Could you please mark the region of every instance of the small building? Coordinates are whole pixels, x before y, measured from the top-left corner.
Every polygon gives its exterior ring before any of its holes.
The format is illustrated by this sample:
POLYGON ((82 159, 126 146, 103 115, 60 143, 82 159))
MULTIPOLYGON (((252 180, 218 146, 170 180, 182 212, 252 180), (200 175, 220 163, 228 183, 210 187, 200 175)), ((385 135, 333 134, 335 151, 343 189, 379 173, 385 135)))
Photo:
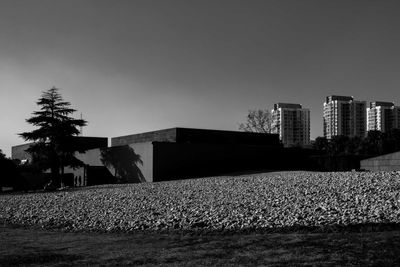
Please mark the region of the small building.
MULTIPOLYGON (((77 136, 73 138, 74 142, 74 145, 80 149, 85 150, 86 150, 103 147, 107 147, 108 145, 108 138, 106 137, 91 137, 81 136, 77 136)), ((17 146, 12 146, 11 151, 12 149, 11 157, 12 159, 16 159, 21 161, 22 162, 29 162, 33 161, 31 156, 27 151, 27 149, 34 143, 25 143, 27 144, 15 145, 17 146)))
POLYGON ((374 171, 400 171, 400 151, 392 153, 391 153, 371 158, 365 159, 360 161, 360 168, 365 170, 374 171))
MULTIPOLYGON (((111 146, 107 147, 106 143, 102 142, 82 153, 78 153, 74 155, 84 163, 84 167, 73 169, 65 167, 65 173, 72 173, 74 181, 73 185, 80 186, 124 182, 132 183, 147 182, 152 182, 209 176, 241 171, 263 169, 276 169, 282 160, 277 155, 282 154, 283 149, 278 134, 255 133, 245 132, 182 128, 171 128, 162 130, 129 135, 111 138, 111 146)), ((23 158, 22 150, 30 146, 13 146, 13 157, 23 158)))
MULTIPOLYGON (((89 137, 77 136, 73 138, 74 142, 74 146, 81 150, 89 150, 99 148, 106 148, 108 145, 108 137, 89 137)), ((66 176, 65 181, 66 185, 75 186, 82 186, 86 185, 85 176, 85 168, 81 168, 73 169, 65 167, 65 172, 66 176)), ((12 159, 21 161, 22 165, 28 163, 32 161, 32 156, 26 150, 34 143, 27 143, 21 145, 13 146, 11 155, 12 159)), ((43 182, 43 177, 37 177, 29 173, 24 173, 23 171, 22 175, 27 179, 25 180, 30 180, 34 184, 39 184, 43 182), (36 179, 38 181, 32 181, 36 179)))
POLYGON ((278 134, 272 134, 199 129, 181 128, 172 128, 162 130, 117 137, 111 138, 111 147, 103 149, 92 149, 83 154, 78 154, 77 157, 87 164, 85 173, 89 185, 100 177, 105 181, 112 176, 117 179, 121 179, 125 182, 154 182, 216 175, 225 173, 255 169, 273 169, 278 164, 276 154, 282 150, 278 134), (97 169, 97 177, 93 176, 95 169, 97 169))

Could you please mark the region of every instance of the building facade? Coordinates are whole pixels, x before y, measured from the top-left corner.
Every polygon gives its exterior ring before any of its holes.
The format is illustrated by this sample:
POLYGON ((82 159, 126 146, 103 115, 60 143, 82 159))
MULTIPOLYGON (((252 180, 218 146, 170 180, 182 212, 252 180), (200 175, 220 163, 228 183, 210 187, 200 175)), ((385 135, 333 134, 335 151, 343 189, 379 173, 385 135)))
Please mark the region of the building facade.
MULTIPOLYGON (((77 150, 82 151, 91 151, 96 149, 108 147, 108 137, 97 137, 75 136, 71 145, 77 150)), ((86 177, 87 177, 87 168, 85 167, 73 168, 65 166, 64 171, 63 183, 67 186, 84 186, 88 185, 86 177)), ((46 170, 41 174, 34 174, 22 170, 21 174, 25 181, 27 181, 27 185, 32 188, 43 188, 42 186, 49 181, 49 176, 45 175, 50 173, 50 170, 46 170)), ((11 155, 13 160, 19 160, 23 164, 28 164, 32 162, 32 155, 26 151, 35 143, 27 143, 21 145, 13 146, 11 155)), ((80 153, 76 152, 75 155, 79 160, 81 155, 85 155, 86 153, 80 153)))
MULTIPOLYGON (((76 148, 78 150, 88 150, 96 148, 105 147, 109 146, 108 145, 108 138, 106 137, 92 137, 80 136, 76 136, 72 139, 74 140, 73 144, 76 148)), ((28 143, 20 145, 12 146, 11 151, 12 149, 11 158, 13 159, 21 161, 23 163, 27 163, 32 162, 32 158, 31 154, 27 152, 27 148, 28 149, 35 143, 31 142, 33 143, 28 143)))
POLYGON ((367 124, 366 113, 366 101, 358 101, 354 100, 352 96, 339 96, 333 95, 327 97, 323 107, 323 125, 324 135, 327 139, 331 139, 333 136, 342 135, 352 137, 356 136, 363 137, 366 135, 367 124))
POLYGON ((391 153, 371 158, 365 159, 360 161, 360 169, 364 170, 373 171, 400 171, 400 152, 393 152, 395 153, 391 153))
POLYGON ((381 102, 371 102, 369 108, 367 108, 367 131, 377 131, 386 132, 394 128, 399 128, 400 124, 399 120, 400 116, 400 107, 396 107, 392 102, 381 102))
POLYGON ((279 134, 279 138, 285 147, 298 146, 306 146, 310 144, 310 113, 309 109, 303 109, 300 104, 279 103, 274 105, 274 109, 272 111, 272 129, 273 133, 279 134))
POLYGON ((258 169, 272 169, 282 162, 277 156, 284 151, 280 144, 278 134, 272 134, 202 129, 182 128, 178 127, 111 138, 111 148, 90 150, 78 157, 88 165, 88 178, 89 184, 93 184, 93 179, 98 179, 99 172, 94 177, 90 175, 90 170, 94 168, 100 169, 106 167, 110 173, 116 176, 127 175, 127 181, 132 183, 143 182, 155 182, 178 179, 209 176, 240 171, 258 169), (112 159, 123 162, 132 162, 127 166, 122 166, 105 160, 104 154, 110 154, 112 159))
POLYGON ((393 128, 400 129, 400 108, 399 106, 395 106, 394 108, 393 106, 393 128))
MULTIPOLYGON (((77 141, 81 140, 88 150, 83 153, 76 152, 75 156, 85 164, 81 167, 73 168, 66 167, 65 172, 70 178, 64 179, 65 185, 78 186, 83 186, 121 182, 135 183, 144 182, 151 182, 209 176, 241 171, 265 169, 270 170, 284 165, 286 157, 276 155, 283 155, 283 149, 277 134, 258 133, 202 129, 180 128, 172 128, 161 130, 111 138, 111 147, 109 147, 107 138, 96 139, 79 137, 77 141)), ((12 147, 13 159, 26 160, 29 154, 25 151, 31 144, 12 147)))

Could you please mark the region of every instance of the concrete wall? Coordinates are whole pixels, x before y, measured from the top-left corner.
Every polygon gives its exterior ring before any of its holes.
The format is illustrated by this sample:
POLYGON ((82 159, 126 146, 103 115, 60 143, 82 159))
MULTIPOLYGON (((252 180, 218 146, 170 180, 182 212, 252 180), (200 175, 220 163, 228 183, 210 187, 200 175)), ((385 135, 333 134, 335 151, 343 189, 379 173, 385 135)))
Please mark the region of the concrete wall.
POLYGON ((179 143, 204 144, 216 144, 220 145, 224 144, 239 145, 246 145, 269 146, 280 146, 279 135, 277 134, 256 133, 250 132, 230 131, 216 130, 202 129, 180 128, 176 128, 177 130, 176 142, 179 143))
MULTIPOLYGON (((132 149, 134 154, 136 154, 139 160, 133 167, 136 168, 137 166, 136 174, 139 176, 144 178, 145 182, 153 182, 153 147, 152 143, 148 142, 146 143, 142 143, 130 144, 128 147, 132 149)), ((77 153, 76 157, 82 161, 87 165, 88 171, 88 176, 90 176, 90 167, 105 167, 101 160, 101 149, 111 150, 115 149, 118 153, 118 147, 111 147, 109 148, 95 149, 89 150, 84 153, 77 153)), ((115 170, 113 166, 108 166, 106 167, 111 175, 115 175, 115 170)), ((72 172, 76 175, 82 174, 82 170, 73 170, 72 172)), ((88 179, 93 181, 88 184, 97 184, 93 180, 97 177, 88 177, 88 179)), ((128 180, 128 182, 135 182, 132 176, 132 180, 128 180)), ((95 172, 99 175, 99 169, 95 172)), ((94 174, 94 168, 92 168, 94 174)), ((117 157, 120 155, 116 155, 117 157)))
MULTIPOLYGON (((100 160, 100 150, 101 149, 98 148, 94 149, 88 150, 84 153, 75 153, 76 158, 82 161, 86 164, 90 166, 103 166, 103 165, 100 160)), ((76 168, 74 169, 69 167, 65 167, 64 172, 67 173, 72 173, 74 177, 74 186, 85 186, 89 184, 95 184, 97 183, 92 183, 88 181, 87 172, 87 166, 83 166, 83 167, 76 168)), ((97 177, 93 177, 94 180, 97 177)))
POLYGON ((78 136, 74 137, 74 145, 78 151, 78 149, 85 150, 87 150, 97 148, 107 147, 108 145, 108 138, 106 137, 91 137, 81 136, 78 136))
MULTIPOLYGON (((90 144, 98 147, 88 150, 84 153, 76 153, 76 157, 85 163, 85 167, 74 169, 66 168, 64 173, 72 173, 75 179, 80 176, 84 182, 79 182, 79 185, 90 185, 115 182, 115 176, 116 172, 114 166, 105 166, 101 161, 101 150, 113 153, 114 162, 118 162, 118 177, 129 177, 128 182, 148 182, 206 176, 238 171, 273 168, 279 165, 277 154, 281 153, 282 149, 279 143, 279 136, 275 134, 266 134, 229 131, 180 128, 174 128, 159 131, 113 138, 111 140, 112 147, 99 147, 106 145, 107 139, 102 138, 94 139, 89 138, 90 144)), ((27 149, 29 145, 15 147, 15 155, 24 156, 23 149, 27 149)), ((83 138, 83 144, 87 144, 83 138)))
POLYGON ((31 155, 27 152, 25 150, 29 148, 33 143, 26 143, 28 144, 24 144, 15 146, 12 147, 12 153, 11 155, 12 159, 26 160, 31 161, 32 159, 31 155))
POLYGON ((144 133, 125 136, 117 137, 111 139, 111 146, 117 146, 126 145, 134 143, 151 142, 168 142, 181 143, 204 144, 235 144, 258 145, 279 146, 279 136, 276 134, 252 133, 248 132, 230 131, 186 128, 171 128, 173 129, 168 129, 144 133))
MULTIPOLYGON (((79 136, 75 136, 74 139, 74 143, 73 145, 75 150, 87 150, 96 148, 107 147, 108 145, 108 138, 106 137, 91 137, 79 136)), ((28 152, 24 151, 29 148, 33 143, 34 142, 15 146, 12 147, 12 158, 22 160, 27 159, 31 162, 31 156, 28 152)))
POLYGON ((153 142, 154 153, 153 170, 153 181, 160 181, 217 175, 233 172, 260 169, 265 170, 278 168, 280 159, 276 155, 283 149, 266 146, 233 145, 199 144, 189 144, 163 143, 153 142))
POLYGON ((85 186, 87 185, 87 181, 85 180, 86 176, 86 172, 85 167, 81 167, 77 168, 74 169, 69 167, 65 167, 64 169, 64 173, 72 173, 74 178, 73 185, 74 186, 85 186))
POLYGON ((363 160, 360 161, 360 168, 363 169, 373 171, 396 171, 400 170, 400 152, 395 152, 393 153, 392 153, 376 157, 363 160))
POLYGON ((138 167, 142 174, 146 180, 146 182, 153 182, 153 145, 150 141, 145 143, 140 143, 132 144, 128 145, 133 149, 134 149, 135 153, 139 155, 141 159, 142 163, 143 164, 137 164, 138 167))
POLYGON ((135 143, 143 143, 156 141, 163 142, 176 142, 176 135, 177 128, 170 128, 172 129, 168 129, 162 130, 149 132, 137 134, 123 136, 111 138, 111 146, 118 146, 127 145, 135 143))
MULTIPOLYGON (((222 144, 198 144, 165 142, 148 142, 144 143, 129 144, 129 146, 140 159, 135 165, 139 171, 139 176, 143 177, 145 182, 153 182, 216 175, 240 171, 263 169, 278 169, 282 164, 282 158, 277 155, 282 155, 283 149, 272 146, 265 146, 222 144)), ((94 149, 82 154, 78 154, 77 157, 90 167, 105 167, 101 161, 101 149, 94 149)), ((96 177, 90 177, 90 171, 88 171, 88 185, 95 184, 96 177)), ((114 175, 116 170, 108 165, 107 169, 110 174, 114 175)), ((119 146, 117 147, 111 147, 105 149, 114 150, 125 146, 119 146)), ((121 155, 126 155, 126 151, 122 151, 121 155)), ((134 179, 129 182, 135 182, 134 179)))
POLYGON ((88 150, 86 152, 82 153, 77 153, 75 154, 76 158, 77 158, 85 163, 85 164, 93 166, 103 166, 100 155, 101 155, 101 152, 99 148, 94 149, 88 150))
MULTIPOLYGON (((103 147, 105 148, 98 148, 90 149, 82 153, 75 153, 75 156, 87 166, 74 169, 66 166, 64 170, 65 174, 72 174, 74 180, 73 184, 76 186, 82 186, 109 183, 116 181, 113 177, 115 170, 112 166, 105 167, 101 161, 101 149, 114 149, 112 148, 103 147)), ((148 182, 153 182, 153 146, 151 142, 141 143, 130 144, 129 146, 138 157, 140 160, 132 167, 137 167, 136 174, 143 178, 142 180, 148 182)), ((26 159, 32 160, 30 154, 24 151, 31 145, 31 143, 12 147, 12 158, 21 160, 26 159)), ((89 146, 106 145, 107 143, 107 138, 89 138, 87 139, 81 139, 83 145, 89 146)), ((128 180, 128 182, 135 182, 134 178, 133 180, 128 180)))

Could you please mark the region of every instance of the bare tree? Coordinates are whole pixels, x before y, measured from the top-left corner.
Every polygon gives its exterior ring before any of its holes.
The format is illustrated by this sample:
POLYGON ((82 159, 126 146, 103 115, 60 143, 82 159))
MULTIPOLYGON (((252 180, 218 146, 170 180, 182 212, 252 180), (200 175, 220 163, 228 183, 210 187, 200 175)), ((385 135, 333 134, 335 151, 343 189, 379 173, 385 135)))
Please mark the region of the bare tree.
POLYGON ((245 123, 240 123, 239 126, 239 130, 242 130, 248 132, 269 133, 273 133, 272 119, 272 115, 270 111, 266 109, 260 109, 256 110, 249 110, 245 123))

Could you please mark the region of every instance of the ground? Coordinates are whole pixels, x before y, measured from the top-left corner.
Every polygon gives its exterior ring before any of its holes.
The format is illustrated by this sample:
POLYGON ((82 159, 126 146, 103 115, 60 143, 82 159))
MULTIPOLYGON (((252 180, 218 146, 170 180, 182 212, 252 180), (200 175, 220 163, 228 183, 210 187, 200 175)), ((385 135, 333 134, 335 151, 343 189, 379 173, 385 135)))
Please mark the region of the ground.
POLYGON ((161 233, 82 233, 63 232, 58 230, 46 230, 31 228, 25 228, 2 225, 0 229, 0 266, 40 266, 44 265, 61 266, 110 265, 126 265, 199 266, 203 265, 214 266, 235 266, 239 265, 252 266, 258 265, 279 266, 283 265, 296 266, 355 266, 395 266, 400 264, 400 230, 372 232, 357 232, 353 231, 336 233, 275 233, 271 234, 259 232, 235 233, 197 233, 185 234, 177 232, 161 233))
POLYGON ((400 172, 365 173, 351 172, 337 173, 284 172, 277 173, 216 177, 157 183, 118 185, 107 185, 49 192, 7 193, 0 195, 0 266, 90 266, 94 265, 201 266, 366 266, 400 266, 400 172))

